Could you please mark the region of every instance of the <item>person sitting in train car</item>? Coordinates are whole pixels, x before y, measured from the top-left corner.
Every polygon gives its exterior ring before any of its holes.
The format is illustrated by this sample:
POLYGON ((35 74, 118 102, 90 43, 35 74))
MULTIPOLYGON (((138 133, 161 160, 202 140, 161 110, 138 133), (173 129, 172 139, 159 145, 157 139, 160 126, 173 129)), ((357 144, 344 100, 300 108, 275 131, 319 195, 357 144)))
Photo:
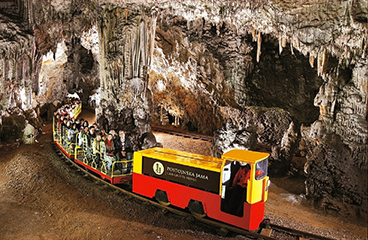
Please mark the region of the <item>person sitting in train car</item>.
POLYGON ((91 160, 91 137, 89 135, 89 127, 87 126, 88 127, 84 127, 84 143, 83 141, 84 150, 87 154, 87 159, 90 160, 91 160))
POLYGON ((232 185, 233 189, 235 186, 239 186, 243 188, 245 188, 247 187, 247 183, 250 178, 250 165, 246 163, 240 163, 240 168, 236 174, 233 181, 232 185))
POLYGON ((78 146, 82 147, 84 139, 85 134, 83 126, 80 126, 79 130, 80 134, 78 136, 78 146))
POLYGON ((61 131, 62 123, 63 125, 63 120, 64 116, 60 115, 60 117, 58 123, 58 130, 61 131))
POLYGON ((119 161, 122 158, 119 156, 120 150, 121 152, 120 140, 119 136, 116 132, 115 130, 110 130, 109 133, 110 134, 112 135, 114 143, 115 149, 114 154, 117 160, 119 161))
POLYGON ((91 141, 93 141, 96 136, 96 131, 95 133, 96 128, 92 125, 90 128, 89 133, 90 138, 91 136, 91 141))
POLYGON ((132 160, 133 156, 133 147, 131 142, 129 138, 127 137, 125 132, 123 131, 119 131, 119 147, 120 153, 119 151, 118 155, 120 158, 121 159, 125 159, 129 161, 122 169, 127 168, 127 172, 131 171, 132 167, 132 162, 129 160, 132 160))
POLYGON ((68 142, 70 142, 69 136, 69 132, 71 129, 71 122, 70 120, 66 120, 66 124, 65 125, 66 127, 64 129, 65 140, 67 141, 64 142, 64 146, 67 147, 68 147, 68 142))
POLYGON ((82 118, 80 118, 80 124, 79 122, 80 126, 84 127, 84 121, 86 121, 82 118))
POLYGON ((100 129, 100 134, 103 141, 107 140, 106 139, 106 131, 104 129, 100 129))
POLYGON ((60 130, 58 129, 60 120, 60 115, 57 113, 55 113, 54 118, 54 124, 55 130, 60 130))
POLYGON ((76 121, 75 117, 71 117, 70 119, 72 126, 76 121))
POLYGON ((83 125, 84 129, 85 128, 89 127, 89 124, 87 120, 84 120, 83 125))
POLYGON ((98 129, 98 127, 97 123, 94 122, 92 125, 95 129, 98 129))
POLYGON ((80 120, 78 119, 75 120, 76 128, 79 129, 80 129, 81 123, 80 125, 80 120))
POLYGON ((123 159, 131 160, 132 158, 133 153, 133 149, 132 144, 129 138, 127 136, 126 138, 126 133, 123 131, 119 131, 119 139, 118 137, 119 142, 119 146, 120 154, 119 153, 120 158, 125 158, 123 159))
POLYGON ((67 131, 68 129, 67 124, 68 120, 67 120, 66 116, 63 116, 63 121, 61 125, 61 131, 62 143, 63 147, 65 145, 65 141, 67 137, 67 131))
POLYGON ((114 154, 115 148, 113 138, 114 137, 110 134, 108 134, 105 143, 106 151, 107 169, 108 171, 111 170, 112 163, 115 161, 115 157, 114 154))
POLYGON ((236 174, 234 178, 230 189, 231 193, 230 200, 230 210, 229 212, 233 214, 238 216, 242 216, 243 214, 243 206, 246 199, 246 193, 247 183, 250 178, 250 165, 246 163, 240 162, 240 167, 236 174))
POLYGON ((102 139, 100 134, 98 134, 95 139, 93 143, 93 153, 96 157, 95 161, 98 167, 100 165, 101 153, 101 144, 100 144, 102 139))
POLYGON ((68 134, 68 138, 69 142, 73 144, 76 143, 76 136, 79 131, 77 127, 77 124, 76 123, 72 123, 72 127, 69 130, 68 134))

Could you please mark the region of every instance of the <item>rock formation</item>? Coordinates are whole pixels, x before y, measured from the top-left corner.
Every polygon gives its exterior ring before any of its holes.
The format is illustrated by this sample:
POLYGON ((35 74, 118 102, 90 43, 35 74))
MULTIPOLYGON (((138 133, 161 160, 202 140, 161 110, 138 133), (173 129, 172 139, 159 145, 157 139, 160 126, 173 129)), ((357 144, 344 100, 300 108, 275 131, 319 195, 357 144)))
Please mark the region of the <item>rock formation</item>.
POLYGON ((368 3, 364 1, 274 1, 270 2, 248 1, 143 1, 1 1, 0 6, 0 101, 1 141, 20 139, 26 118, 37 129, 51 114, 67 93, 78 93, 84 104, 96 108, 97 121, 104 129, 122 129, 129 132, 136 149, 154 144, 151 133, 151 124, 172 124, 185 129, 216 135, 212 147, 213 155, 218 155, 232 148, 244 148, 271 152, 270 174, 297 174, 306 176, 306 195, 317 205, 337 212, 353 208, 357 214, 367 218, 367 106, 368 80, 367 53, 368 3))

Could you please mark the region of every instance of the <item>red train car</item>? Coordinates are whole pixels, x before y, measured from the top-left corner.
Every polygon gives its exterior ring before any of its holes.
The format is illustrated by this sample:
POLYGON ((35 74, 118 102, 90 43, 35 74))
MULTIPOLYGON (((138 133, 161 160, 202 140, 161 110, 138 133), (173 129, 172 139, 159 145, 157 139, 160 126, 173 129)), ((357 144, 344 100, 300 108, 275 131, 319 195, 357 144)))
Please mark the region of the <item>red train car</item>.
POLYGON ((264 219, 265 202, 267 201, 269 180, 267 174, 268 158, 269 154, 244 150, 232 150, 224 154, 221 159, 195 154, 160 148, 154 148, 135 152, 133 162, 133 192, 151 198, 155 197, 160 202, 164 204, 176 206, 184 209, 187 208, 194 214, 198 216, 205 216, 248 230, 257 230, 264 219), (245 184, 245 188, 234 186, 237 173, 246 167, 241 166, 248 166, 247 178, 245 184))

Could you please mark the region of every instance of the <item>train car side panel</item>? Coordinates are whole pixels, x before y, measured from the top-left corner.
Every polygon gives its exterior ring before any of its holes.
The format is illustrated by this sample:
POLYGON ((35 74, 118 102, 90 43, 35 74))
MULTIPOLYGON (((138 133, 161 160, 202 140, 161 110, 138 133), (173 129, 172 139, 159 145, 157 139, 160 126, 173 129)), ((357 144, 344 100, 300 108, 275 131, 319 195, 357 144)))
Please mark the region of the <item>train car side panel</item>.
POLYGON ((208 217, 245 229, 251 230, 255 230, 259 228, 259 224, 263 221, 264 206, 264 202, 253 204, 244 203, 243 217, 239 217, 234 215, 223 212, 220 209, 221 201, 221 197, 217 194, 206 192, 201 190, 175 183, 140 174, 133 173, 133 192, 150 198, 154 197, 157 190, 166 191, 168 199, 171 205, 185 209, 191 200, 195 200, 202 203, 204 210, 208 217))

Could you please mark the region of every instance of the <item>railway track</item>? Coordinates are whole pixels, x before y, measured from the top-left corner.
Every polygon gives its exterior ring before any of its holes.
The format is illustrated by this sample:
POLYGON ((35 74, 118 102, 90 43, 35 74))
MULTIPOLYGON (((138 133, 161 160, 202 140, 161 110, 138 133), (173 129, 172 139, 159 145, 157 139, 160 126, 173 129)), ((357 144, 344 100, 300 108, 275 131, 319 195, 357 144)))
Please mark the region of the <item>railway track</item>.
POLYGON ((59 158, 63 159, 65 163, 79 174, 88 180, 96 184, 110 189, 117 194, 122 194, 141 201, 149 205, 155 206, 162 210, 164 213, 169 212, 190 219, 194 219, 207 225, 216 230, 219 235, 226 236, 230 232, 234 233, 253 239, 263 239, 268 240, 287 239, 304 240, 308 239, 313 240, 331 240, 331 238, 327 238, 310 233, 272 224, 270 224, 270 228, 263 229, 261 233, 249 231, 216 221, 211 219, 198 217, 182 210, 161 204, 151 199, 137 195, 131 192, 128 185, 125 187, 121 187, 113 185, 103 180, 99 177, 84 169, 72 160, 67 157, 54 143, 53 148, 59 158))
POLYGON ((187 132, 182 130, 170 127, 167 127, 154 125, 152 128, 153 131, 160 132, 172 135, 179 136, 186 138, 190 138, 195 140, 199 140, 211 142, 214 138, 213 136, 205 135, 191 132, 187 132))

